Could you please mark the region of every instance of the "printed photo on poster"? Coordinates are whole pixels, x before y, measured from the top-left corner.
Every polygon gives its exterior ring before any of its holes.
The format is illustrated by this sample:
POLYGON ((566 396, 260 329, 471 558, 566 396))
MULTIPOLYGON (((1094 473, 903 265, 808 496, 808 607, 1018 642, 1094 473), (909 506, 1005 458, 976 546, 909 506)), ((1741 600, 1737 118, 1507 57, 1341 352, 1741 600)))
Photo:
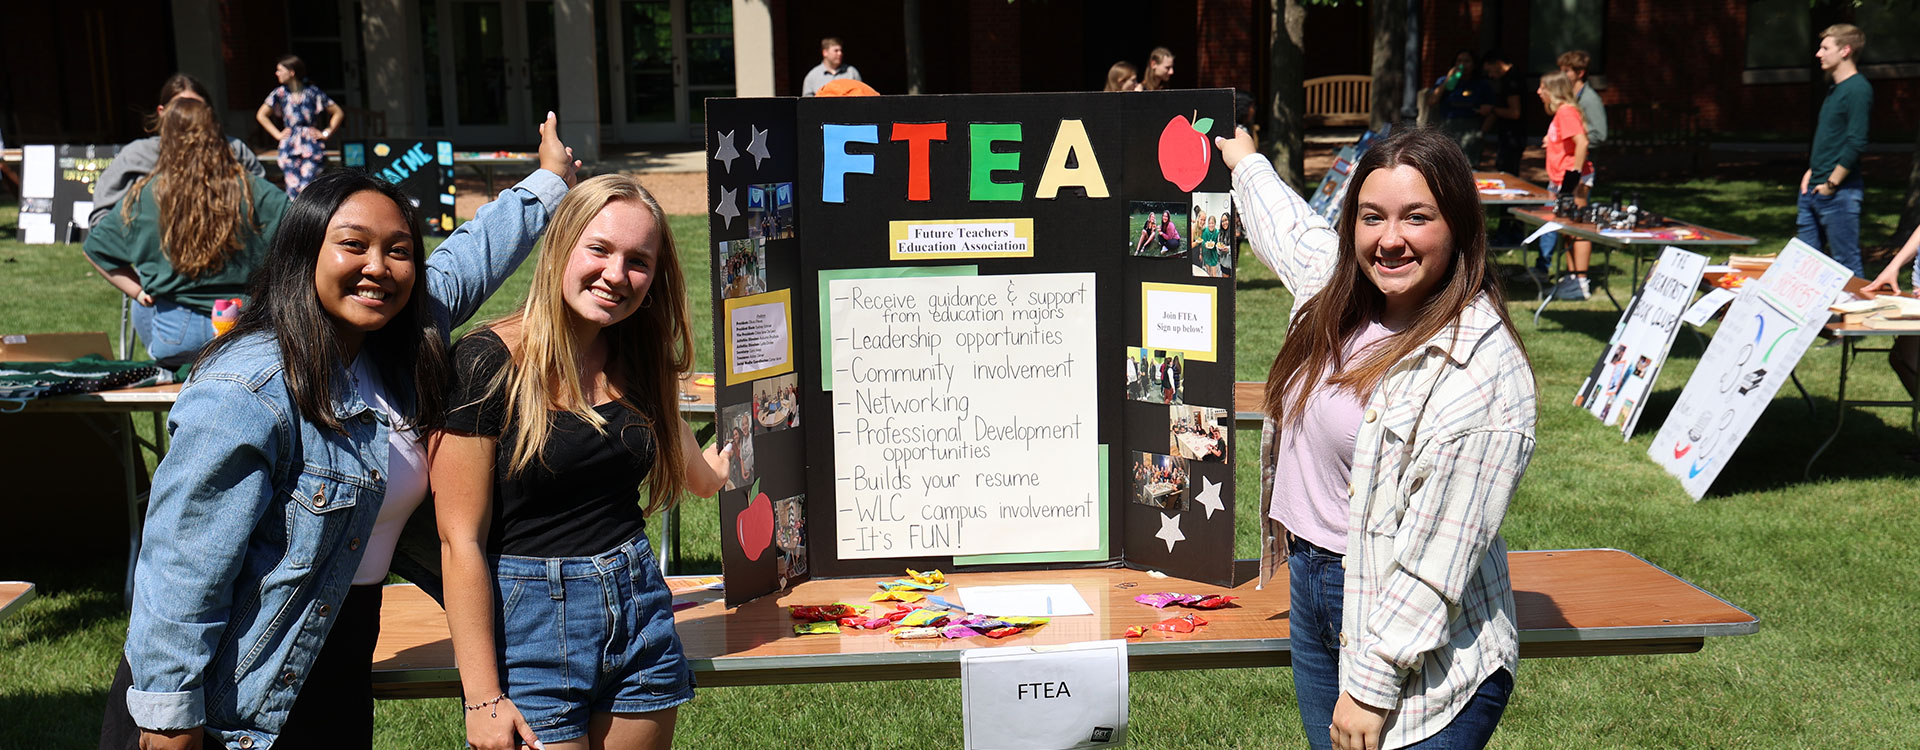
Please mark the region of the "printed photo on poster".
POLYGON ((723 297, 732 298, 764 293, 767 287, 766 280, 767 254, 765 240, 745 239, 718 242, 719 265, 723 283, 723 297))
POLYGON ((1188 243, 1182 232, 1186 230, 1189 207, 1186 203, 1137 201, 1131 203, 1128 224, 1131 256, 1161 258, 1185 257, 1188 243))
POLYGON ((1184 367, 1184 357, 1179 353, 1130 346, 1127 350, 1127 393, 1130 400, 1159 404, 1176 404, 1183 403, 1182 371, 1184 367))
POLYGON ((796 236, 793 183, 786 182, 749 186, 747 190, 749 237, 755 239, 788 239, 796 236))
POLYGON ((800 424, 799 403, 797 397, 797 374, 791 373, 777 377, 753 382, 753 398, 752 402, 755 432, 762 433, 796 427, 800 424))
POLYGON ((1224 463, 1229 449, 1228 436, 1231 427, 1226 409, 1187 405, 1170 405, 1169 435, 1171 451, 1176 457, 1213 463, 1224 463))
POLYGON ((1223 278, 1232 277, 1233 249, 1236 244, 1232 234, 1234 225, 1231 207, 1231 195, 1227 193, 1194 193, 1190 212, 1188 237, 1192 240, 1189 256, 1193 267, 1193 275, 1197 277, 1223 278))
POLYGON ((1176 456, 1134 451, 1132 455, 1132 486, 1134 502, 1163 510, 1184 511, 1188 504, 1187 492, 1189 477, 1187 460, 1176 456))
POLYGON ((786 588, 791 580, 806 575, 808 571, 807 548, 805 541, 805 495, 780 500, 776 505, 776 525, 775 540, 778 550, 776 564, 779 588, 786 588))
POLYGON ((729 444, 733 447, 728 466, 728 473, 725 489, 732 490, 751 486, 755 477, 751 404, 743 403, 722 407, 719 412, 720 441, 723 447, 729 444))

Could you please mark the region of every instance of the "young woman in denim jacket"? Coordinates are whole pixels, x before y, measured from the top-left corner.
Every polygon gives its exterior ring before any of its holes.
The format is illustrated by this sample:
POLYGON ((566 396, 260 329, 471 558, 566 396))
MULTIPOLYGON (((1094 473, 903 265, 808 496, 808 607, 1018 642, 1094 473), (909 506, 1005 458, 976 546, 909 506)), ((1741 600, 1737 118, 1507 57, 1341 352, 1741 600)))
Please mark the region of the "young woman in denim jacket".
POLYGON ((526 302, 516 311, 469 334, 455 347, 451 412, 434 442, 432 471, 443 550, 447 614, 463 685, 468 744, 486 750, 517 747, 637 748, 670 746, 677 707, 694 696, 690 670, 674 629, 671 598, 644 533, 644 515, 669 508, 684 489, 706 497, 721 489, 727 458, 725 449, 701 450, 680 414, 679 382, 693 363, 686 286, 670 229, 657 202, 629 176, 607 175, 581 183, 557 207, 526 302))
POLYGON ((1357 163, 1337 232, 1285 186, 1245 132, 1219 142, 1252 247, 1296 297, 1289 330, 1267 378, 1262 456, 1263 585, 1283 558, 1288 568, 1294 683, 1306 737, 1315 748, 1480 747, 1489 741, 1511 693, 1518 654, 1514 602, 1499 525, 1533 451, 1536 410, 1533 376, 1487 259, 1484 217, 1466 160, 1454 140, 1431 128, 1398 131, 1371 148, 1357 163))
POLYGON ((171 415, 172 449, 156 471, 138 566, 128 640, 102 732, 102 747, 180 748, 367 747, 371 742, 370 662, 379 622, 380 588, 399 528, 427 490, 422 432, 443 420, 448 333, 476 311, 525 258, 575 167, 551 114, 541 129, 541 169, 477 213, 429 257, 411 200, 391 184, 351 171, 326 174, 289 207, 252 289, 254 299, 235 328, 207 347, 171 415))

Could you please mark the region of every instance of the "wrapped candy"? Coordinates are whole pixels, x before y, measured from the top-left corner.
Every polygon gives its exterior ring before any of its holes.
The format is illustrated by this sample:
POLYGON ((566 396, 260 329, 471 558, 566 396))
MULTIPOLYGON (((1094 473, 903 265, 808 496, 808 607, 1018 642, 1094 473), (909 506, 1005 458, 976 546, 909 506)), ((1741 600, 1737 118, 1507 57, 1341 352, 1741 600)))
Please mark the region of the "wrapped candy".
POLYGON ((1036 616, 1004 616, 997 618, 1011 625, 1018 626, 1024 628, 1030 628, 1042 626, 1049 622, 1049 618, 1036 616))
POLYGON ((1190 633, 1199 627, 1208 624, 1205 620, 1192 613, 1188 613, 1158 622, 1153 625, 1151 629, 1169 632, 1190 633))
POLYGON ((891 627, 895 625, 894 621, 884 616, 870 618, 863 624, 859 627, 869 630, 876 630, 891 627))
POLYGON ((898 623, 903 626, 928 626, 940 624, 950 617, 947 613, 929 609, 917 609, 907 613, 898 623))
POLYGON ((796 624, 792 627, 796 635, 822 634, 837 634, 841 632, 838 623, 826 621, 816 621, 796 624))
POLYGON ((1231 602, 1239 597, 1224 595, 1208 595, 1200 597, 1195 601, 1185 605, 1193 608, 1206 610, 1210 610, 1233 606, 1231 602))
POLYGON ((954 639, 974 637, 982 634, 981 632, 964 625, 949 625, 942 629, 942 636, 948 639, 954 639))
POLYGON ((923 572, 915 571, 911 569, 906 570, 909 577, 915 581, 924 584, 945 584, 946 580, 943 573, 938 570, 934 570, 923 572))
POLYGON ((899 640, 932 639, 942 637, 942 632, 940 628, 930 627, 898 627, 889 632, 892 637, 899 640))
POLYGON ((1014 635, 1023 632, 1022 628, 1011 626, 989 629, 984 634, 990 638, 995 639, 1000 639, 1014 635))
POLYGON ((876 602, 896 601, 901 602, 919 602, 927 596, 924 592, 909 590, 898 591, 888 590, 874 593, 870 596, 869 601, 876 602))
POLYGON ((1125 631, 1125 638, 1139 638, 1144 636, 1148 629, 1146 626, 1128 626, 1125 631))
POLYGON ((797 605, 789 608, 792 618, 816 622, 833 621, 862 612, 864 608, 859 608, 843 603, 836 603, 827 605, 797 605))

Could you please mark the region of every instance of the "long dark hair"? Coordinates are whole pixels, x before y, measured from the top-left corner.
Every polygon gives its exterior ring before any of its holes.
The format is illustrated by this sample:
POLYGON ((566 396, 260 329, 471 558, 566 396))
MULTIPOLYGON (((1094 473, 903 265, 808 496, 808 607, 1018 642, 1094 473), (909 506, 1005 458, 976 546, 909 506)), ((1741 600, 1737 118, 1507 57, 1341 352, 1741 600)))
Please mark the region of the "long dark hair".
POLYGON ((387 325, 366 335, 361 351, 372 353, 391 400, 407 418, 406 429, 424 431, 440 426, 445 413, 444 386, 448 377, 447 336, 431 313, 421 222, 408 196, 390 183, 354 170, 329 172, 315 180, 287 207, 262 266, 248 284, 251 299, 234 328, 205 348, 196 364, 209 362, 228 346, 255 333, 277 338, 289 393, 303 418, 336 431, 344 431, 332 407, 334 382, 348 364, 332 318, 320 304, 315 279, 317 263, 332 216, 352 195, 369 191, 385 196, 398 207, 412 237, 416 271, 408 302, 387 325))
POLYGON ((1364 398, 1395 364, 1453 324, 1481 296, 1487 297, 1517 346, 1521 340, 1508 315, 1500 282, 1489 270, 1484 211, 1468 163, 1456 142, 1436 128, 1400 129, 1367 151, 1360 159, 1349 181, 1338 228, 1339 257, 1328 285, 1305 303, 1291 322, 1286 337, 1268 375, 1263 409, 1279 423, 1303 413, 1309 393, 1324 380, 1330 386, 1345 389, 1364 398), (1385 310, 1385 296, 1362 271, 1356 255, 1355 227, 1362 185, 1373 171, 1407 165, 1421 172, 1449 229, 1453 251, 1444 277, 1419 307, 1412 325, 1362 352, 1352 368, 1342 369, 1345 343, 1385 310))
POLYGON ((175 270, 193 280, 221 270, 230 258, 247 247, 245 240, 262 231, 251 211, 253 199, 252 185, 235 159, 222 134, 212 108, 201 100, 184 99, 169 104, 161 118, 161 146, 154 170, 131 186, 121 210, 123 224, 133 222, 135 204, 145 188, 152 186, 150 199, 157 203, 162 234, 161 250, 175 270))

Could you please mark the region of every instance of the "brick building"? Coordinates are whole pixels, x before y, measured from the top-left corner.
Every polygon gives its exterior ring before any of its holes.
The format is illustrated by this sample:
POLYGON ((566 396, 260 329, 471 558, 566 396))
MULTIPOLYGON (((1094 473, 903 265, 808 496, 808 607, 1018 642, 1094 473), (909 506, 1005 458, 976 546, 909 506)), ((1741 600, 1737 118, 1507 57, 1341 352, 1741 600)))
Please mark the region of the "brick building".
MULTIPOLYGON (((173 69, 191 72, 206 80, 226 109, 229 131, 268 145, 251 115, 270 88, 273 60, 289 50, 308 60, 313 81, 355 113, 379 113, 391 134, 446 136, 467 148, 525 147, 545 110, 559 111, 569 140, 590 156, 607 145, 700 141, 701 101, 707 96, 792 95, 818 56, 818 39, 837 35, 868 82, 886 94, 907 89, 902 0, 845 0, 830 4, 774 0, 226 0, 70 0, 18 6, 9 11, 10 44, 0 46, 0 126, 10 143, 126 141, 137 136, 159 82, 173 69)), ((1725 138, 1804 138, 1825 88, 1811 60, 1818 28, 1851 19, 1869 30, 1864 72, 1875 85, 1875 140, 1908 143, 1920 122, 1920 15, 1873 0, 1859 8, 1794 0, 1379 0, 1404 5, 1417 43, 1416 84, 1433 81, 1460 49, 1503 49, 1528 78, 1550 68, 1558 50, 1588 48, 1616 131, 1692 130, 1725 138)), ((1148 49, 1164 45, 1177 53, 1174 86, 1266 87, 1271 0, 1045 0, 920 0, 926 93, 1097 90, 1114 60, 1144 66, 1148 49)), ((1370 71, 1368 9, 1348 1, 1337 6, 1308 8, 1305 77, 1370 71)))

